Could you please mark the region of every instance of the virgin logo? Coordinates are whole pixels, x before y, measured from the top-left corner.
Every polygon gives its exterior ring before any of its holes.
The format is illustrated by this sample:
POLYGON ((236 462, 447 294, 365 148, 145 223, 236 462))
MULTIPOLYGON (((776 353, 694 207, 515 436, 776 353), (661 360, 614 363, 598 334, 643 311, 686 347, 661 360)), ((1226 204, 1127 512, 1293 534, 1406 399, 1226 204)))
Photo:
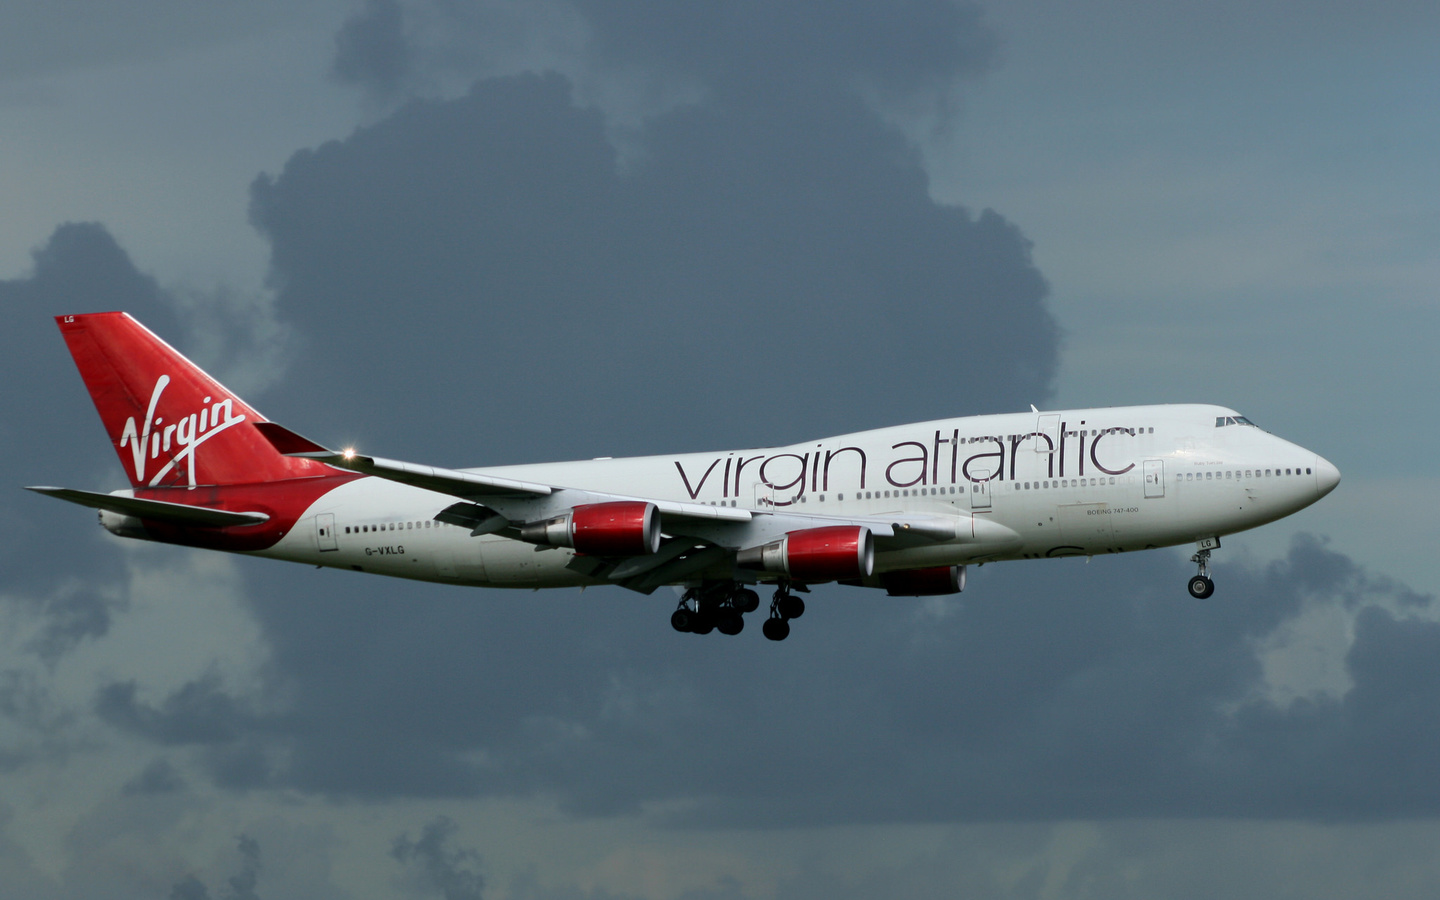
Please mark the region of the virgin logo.
POLYGON ((161 468, 153 474, 148 484, 154 487, 183 461, 186 465, 189 486, 195 486, 195 453, 201 444, 232 426, 247 420, 245 415, 234 415, 231 397, 211 404, 212 398, 208 396, 202 401, 205 405, 197 412, 182 416, 170 424, 155 416, 162 394, 172 379, 167 375, 161 375, 155 384, 142 429, 138 429, 134 416, 128 418, 123 429, 119 447, 131 447, 135 482, 144 483, 148 461, 160 459, 162 453, 170 454, 161 468))

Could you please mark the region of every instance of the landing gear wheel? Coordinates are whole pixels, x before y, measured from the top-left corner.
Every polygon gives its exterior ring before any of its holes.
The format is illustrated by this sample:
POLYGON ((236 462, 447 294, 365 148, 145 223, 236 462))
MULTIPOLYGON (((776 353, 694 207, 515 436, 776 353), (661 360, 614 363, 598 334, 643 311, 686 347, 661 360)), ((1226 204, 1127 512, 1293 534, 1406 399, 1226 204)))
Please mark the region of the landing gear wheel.
POLYGON ((676 631, 684 633, 690 632, 694 630, 695 618, 695 614, 688 609, 682 608, 676 610, 671 617, 671 622, 672 626, 676 631))
POLYGON ((765 621, 762 627, 762 631, 765 637, 772 641, 782 641, 786 639, 791 631, 788 622, 782 618, 770 618, 765 621))
POLYGON ((713 617, 702 615, 697 617, 696 623, 691 626, 692 633, 703 635, 711 632, 715 627, 715 623, 713 617))
POLYGON ((783 619, 797 619, 804 615, 805 605, 803 600, 793 595, 787 594, 776 599, 776 610, 783 619))
POLYGON ((759 596, 754 590, 743 588, 736 591, 732 601, 736 610, 743 614, 753 612, 758 609, 760 601, 759 596))
POLYGON ((1188 589, 1191 595, 1198 599, 1206 599, 1213 595, 1215 588, 1213 581, 1209 578, 1203 575, 1196 575, 1189 580, 1188 585, 1188 589))
POLYGON ((717 617, 716 628, 723 634, 732 636, 740 633, 744 627, 744 618, 737 610, 730 610, 721 610, 717 617))

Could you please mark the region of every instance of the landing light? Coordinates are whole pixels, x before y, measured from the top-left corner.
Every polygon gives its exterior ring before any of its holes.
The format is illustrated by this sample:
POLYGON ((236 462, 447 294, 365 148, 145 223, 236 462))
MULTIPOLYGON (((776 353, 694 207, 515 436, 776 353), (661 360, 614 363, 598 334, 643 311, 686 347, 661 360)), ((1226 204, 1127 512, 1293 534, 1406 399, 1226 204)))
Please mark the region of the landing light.
POLYGON ((343 458, 347 460, 351 460, 356 456, 354 448, 345 448, 343 451, 343 458))

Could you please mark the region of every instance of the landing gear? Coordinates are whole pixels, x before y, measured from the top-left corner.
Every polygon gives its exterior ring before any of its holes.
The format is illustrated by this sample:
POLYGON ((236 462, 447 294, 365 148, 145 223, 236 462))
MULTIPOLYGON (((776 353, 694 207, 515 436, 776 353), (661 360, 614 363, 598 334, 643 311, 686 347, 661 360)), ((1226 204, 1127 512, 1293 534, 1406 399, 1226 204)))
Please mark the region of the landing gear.
MULTIPOLYGON (((755 590, 730 581, 709 581, 690 588, 684 593, 671 617, 671 625, 677 632, 703 634, 718 630, 722 634, 735 635, 744 630, 744 615, 756 611, 760 605, 760 596, 755 590)), ((790 633, 789 621, 803 615, 805 608, 803 600, 791 592, 809 590, 804 586, 782 582, 774 593, 767 620, 763 624, 762 631, 766 638, 776 641, 784 640, 790 633)))
POLYGON ((686 591, 671 617, 672 628, 682 633, 707 634, 716 629, 726 635, 738 635, 744 628, 744 613, 758 609, 759 599, 756 593, 733 582, 707 582, 686 591))
POLYGON ((1211 553, 1211 549, 1200 549, 1190 560, 1198 565, 1198 573, 1190 579, 1187 586, 1190 594, 1197 599, 1206 599, 1213 595, 1215 588, 1214 583, 1209 576, 1208 564, 1211 553))
POLYGON ((799 618, 804 614, 805 606, 804 601, 790 592, 788 584, 782 583, 774 593, 770 609, 770 616, 761 628, 765 637, 773 641, 781 641, 787 638, 790 632, 789 620, 799 618))
POLYGON ((788 623, 784 618, 773 617, 766 620, 762 627, 762 632, 767 639, 774 641, 780 641, 788 637, 790 631, 790 627, 788 623))

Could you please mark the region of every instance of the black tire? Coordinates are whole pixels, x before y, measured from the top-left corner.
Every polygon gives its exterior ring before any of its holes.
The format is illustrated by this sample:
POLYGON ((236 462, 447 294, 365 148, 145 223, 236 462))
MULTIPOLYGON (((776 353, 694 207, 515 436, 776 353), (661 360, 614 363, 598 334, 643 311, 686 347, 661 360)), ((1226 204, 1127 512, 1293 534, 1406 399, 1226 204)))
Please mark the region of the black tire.
POLYGON ((718 618, 716 626, 721 633, 732 636, 740 633, 744 627, 744 620, 742 615, 734 610, 726 610, 718 618))
POLYGON ((703 616, 698 618, 694 625, 693 624, 690 632, 703 635, 709 633, 714 629, 715 625, 713 619, 707 616, 703 616))
POLYGON ((765 637, 772 641, 782 641, 786 639, 790 632, 790 627, 786 620, 779 618, 770 618, 765 621, 762 627, 762 631, 765 637))
POLYGON ((778 602, 777 610, 783 619, 797 619, 804 615, 805 609, 804 601, 799 597, 792 595, 787 595, 778 602))
POLYGON ((736 610, 743 614, 753 612, 758 609, 760 601, 759 594, 752 590, 743 588, 736 591, 733 597, 733 603, 736 610))
POLYGON ((1191 595, 1197 599, 1206 599, 1213 595, 1215 589, 1213 581, 1208 577, 1197 575, 1190 579, 1188 583, 1188 589, 1191 595))
POLYGON ((673 628, 678 632, 687 633, 693 630, 694 620, 694 613, 687 609, 677 609, 672 615, 670 620, 673 628))

